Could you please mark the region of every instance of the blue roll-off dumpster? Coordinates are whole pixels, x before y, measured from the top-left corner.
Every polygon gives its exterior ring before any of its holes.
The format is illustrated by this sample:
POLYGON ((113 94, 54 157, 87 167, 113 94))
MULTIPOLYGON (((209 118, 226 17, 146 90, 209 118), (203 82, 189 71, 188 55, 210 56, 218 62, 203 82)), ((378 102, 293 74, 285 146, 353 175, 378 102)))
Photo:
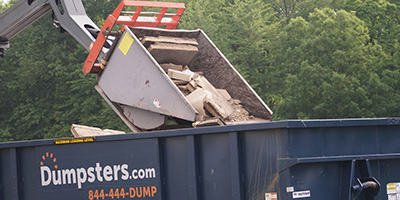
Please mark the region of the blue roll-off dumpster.
POLYGON ((359 199, 399 199, 400 193, 400 118, 383 118, 378 119, 311 120, 303 121, 285 121, 187 129, 146 133, 80 138, 63 138, 59 139, 0 143, 0 199, 24 200, 29 199, 51 200, 58 199, 86 199, 91 200, 118 199, 222 200, 257 199, 276 200, 295 199, 336 200, 359 199))

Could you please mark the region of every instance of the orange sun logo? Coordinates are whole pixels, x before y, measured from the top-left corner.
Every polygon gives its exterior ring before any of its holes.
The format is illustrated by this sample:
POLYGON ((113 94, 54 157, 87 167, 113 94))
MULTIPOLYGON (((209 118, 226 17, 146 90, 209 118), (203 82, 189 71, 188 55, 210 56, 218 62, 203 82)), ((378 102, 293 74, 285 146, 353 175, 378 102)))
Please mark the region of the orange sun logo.
POLYGON ((42 155, 42 161, 40 163, 41 167, 42 166, 44 165, 44 161, 47 159, 50 159, 54 164, 54 168, 57 169, 58 169, 58 165, 56 163, 57 160, 52 153, 46 152, 46 154, 44 155, 42 155))

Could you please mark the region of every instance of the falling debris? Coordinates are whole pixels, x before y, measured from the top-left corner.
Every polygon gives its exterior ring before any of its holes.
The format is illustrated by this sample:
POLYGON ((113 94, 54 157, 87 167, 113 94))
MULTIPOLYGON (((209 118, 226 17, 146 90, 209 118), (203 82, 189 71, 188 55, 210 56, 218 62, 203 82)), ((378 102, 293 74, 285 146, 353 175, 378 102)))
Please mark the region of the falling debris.
POLYGON ((225 89, 220 89, 216 88, 204 77, 202 72, 194 72, 190 70, 189 62, 194 57, 198 50, 197 48, 198 44, 196 40, 191 38, 157 37, 144 36, 141 40, 143 44, 160 65, 165 72, 195 109, 198 113, 197 120, 191 125, 194 127, 216 125, 224 125, 228 123, 232 123, 252 120, 255 118, 249 115, 249 113, 241 104, 240 100, 233 99, 225 89))
POLYGON ((191 71, 187 69, 182 71, 172 70, 174 69, 169 69, 168 72, 168 76, 173 79, 178 80, 189 82, 190 81, 196 76, 198 76, 198 74, 194 73, 191 71))
POLYGON ((226 90, 222 89, 217 89, 203 76, 198 74, 187 69, 179 73, 174 70, 169 70, 168 75, 182 92, 186 97, 187 99, 196 110, 199 114, 198 121, 206 120, 214 117, 218 118, 227 123, 232 122, 237 122, 251 120, 255 117, 250 116, 247 110, 242 107, 241 100, 233 99, 226 90), (171 71, 174 73, 170 73, 171 71))
POLYGON ((183 66, 181 65, 177 65, 170 63, 166 63, 168 64, 160 64, 160 65, 167 74, 169 69, 180 71, 184 70, 183 69, 183 66))
POLYGON ((76 137, 85 137, 94 136, 109 135, 122 134, 126 134, 124 133, 126 132, 107 129, 102 130, 102 129, 96 127, 92 127, 74 124, 71 127, 71 131, 75 138, 76 137))
POLYGON ((193 123, 192 126, 196 128, 196 127, 211 126, 216 126, 220 125, 218 126, 226 125, 226 124, 221 118, 215 117, 217 118, 204 119, 206 120, 198 121, 193 123))

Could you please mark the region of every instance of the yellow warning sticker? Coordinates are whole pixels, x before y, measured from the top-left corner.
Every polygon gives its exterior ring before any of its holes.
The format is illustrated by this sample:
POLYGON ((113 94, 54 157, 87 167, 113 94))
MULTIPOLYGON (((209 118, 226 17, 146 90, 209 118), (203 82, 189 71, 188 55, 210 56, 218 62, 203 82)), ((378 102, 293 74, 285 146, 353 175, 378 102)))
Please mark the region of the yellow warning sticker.
POLYGON ((57 145, 62 144, 66 144, 83 143, 94 142, 96 141, 96 137, 82 137, 80 138, 73 138, 63 139, 59 139, 53 140, 53 143, 57 145))
POLYGON ((399 184, 393 183, 388 183, 387 186, 387 194, 397 194, 397 187, 395 187, 399 184))
POLYGON ((134 39, 128 34, 130 33, 125 33, 125 34, 118 48, 119 48, 124 55, 127 55, 128 52, 133 43, 134 39))

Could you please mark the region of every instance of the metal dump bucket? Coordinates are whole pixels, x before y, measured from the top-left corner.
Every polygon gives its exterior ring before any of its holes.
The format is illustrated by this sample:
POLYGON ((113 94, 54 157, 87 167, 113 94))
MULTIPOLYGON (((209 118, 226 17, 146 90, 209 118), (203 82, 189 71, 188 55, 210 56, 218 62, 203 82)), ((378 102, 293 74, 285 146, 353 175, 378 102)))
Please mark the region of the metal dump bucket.
POLYGON ((272 112, 244 79, 217 48, 202 30, 170 30, 147 28, 133 28, 125 27, 125 31, 119 40, 114 51, 111 54, 106 68, 99 77, 98 85, 96 89, 131 129, 135 132, 143 130, 149 130, 157 128, 165 124, 167 117, 172 117, 191 122, 196 121, 197 112, 152 56, 142 44, 139 39, 144 36, 167 36, 176 37, 195 38, 199 44, 197 53, 189 63, 188 66, 192 71, 202 71, 206 77, 215 88, 225 89, 232 97, 241 101, 243 106, 251 115, 268 121, 272 119, 272 112))

